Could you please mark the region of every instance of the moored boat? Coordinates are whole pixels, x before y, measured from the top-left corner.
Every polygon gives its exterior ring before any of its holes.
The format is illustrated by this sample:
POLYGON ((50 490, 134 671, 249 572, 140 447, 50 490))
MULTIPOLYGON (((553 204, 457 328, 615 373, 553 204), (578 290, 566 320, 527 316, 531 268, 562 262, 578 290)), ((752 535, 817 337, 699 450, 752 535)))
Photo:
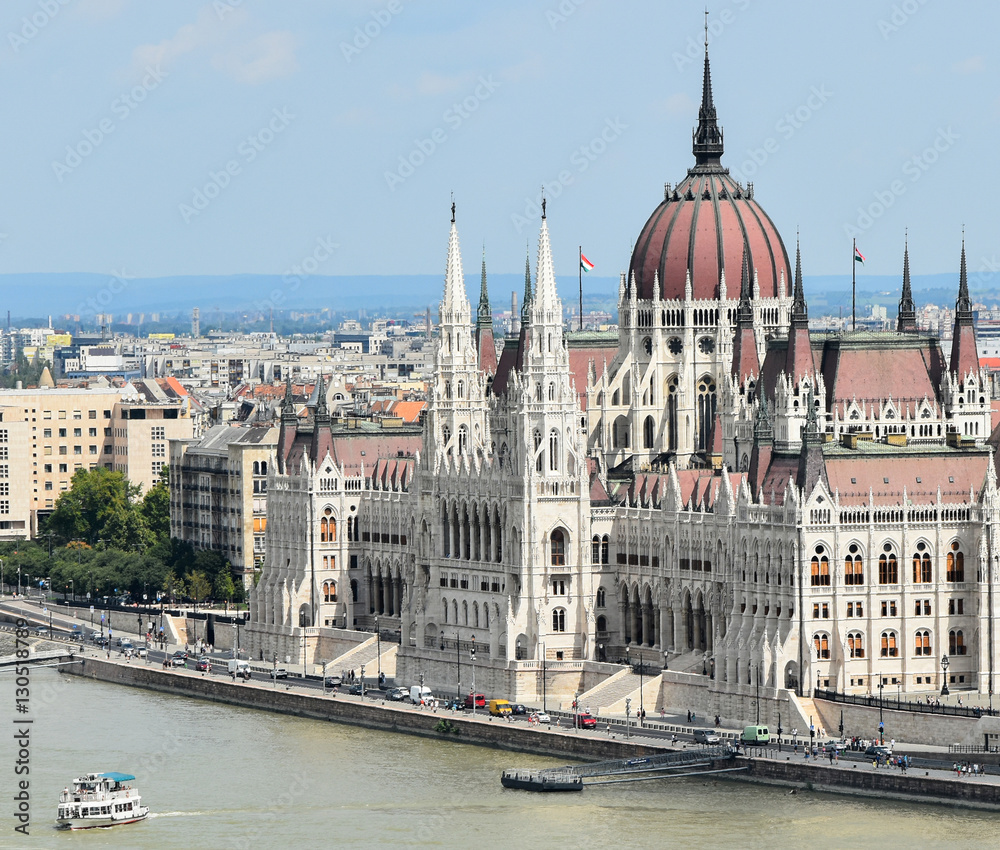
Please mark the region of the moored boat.
POLYGON ((67 788, 60 794, 56 827, 64 829, 84 829, 134 823, 145 819, 149 812, 148 807, 141 805, 141 798, 136 788, 131 784, 135 779, 134 775, 115 772, 89 773, 73 781, 72 788, 67 788))
POLYGON ((570 773, 553 773, 545 771, 525 771, 513 769, 503 770, 501 777, 501 783, 504 788, 533 791, 582 791, 584 786, 581 776, 570 773))

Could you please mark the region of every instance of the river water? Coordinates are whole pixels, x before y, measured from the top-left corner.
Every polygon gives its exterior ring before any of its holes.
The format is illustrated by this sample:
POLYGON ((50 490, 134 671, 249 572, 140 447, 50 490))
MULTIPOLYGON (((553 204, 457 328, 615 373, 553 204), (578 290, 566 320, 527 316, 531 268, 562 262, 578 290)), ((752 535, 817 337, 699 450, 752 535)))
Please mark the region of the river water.
MULTIPOLYGON (((557 760, 375 731, 233 707, 80 679, 44 669, 32 671, 31 834, 26 838, 13 831, 14 744, 9 730, 0 737, 0 847, 138 847, 158 850, 213 848, 411 847, 502 848, 686 847, 779 848, 982 848, 995 846, 1000 814, 788 790, 705 778, 676 779, 590 788, 579 794, 542 795, 501 789, 498 776, 504 767, 555 766, 557 760), (78 774, 110 770, 135 773, 138 787, 153 813, 146 823, 74 833, 57 832, 53 826, 58 793, 78 774)), ((0 718, 12 730, 14 687, 11 673, 0 673, 0 718)))

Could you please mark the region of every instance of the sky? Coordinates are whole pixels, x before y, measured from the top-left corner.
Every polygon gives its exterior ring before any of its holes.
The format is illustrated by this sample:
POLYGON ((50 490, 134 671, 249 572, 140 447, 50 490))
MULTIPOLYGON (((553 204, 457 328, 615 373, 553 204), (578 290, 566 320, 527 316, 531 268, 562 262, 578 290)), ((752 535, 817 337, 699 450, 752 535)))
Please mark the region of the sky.
MULTIPOLYGON (((145 277, 185 274, 284 274, 294 267, 324 275, 443 273, 453 194, 467 275, 476 276, 483 247, 491 270, 516 273, 536 250, 540 191, 545 186, 557 274, 576 275, 578 245, 604 276, 627 269, 632 242, 661 198, 664 181, 679 182, 693 163, 691 137, 701 93, 705 6, 685 0, 508 0, 497 4, 458 0, 297 0, 293 3, 250 0, 5 0, 0 8, 0 110, 5 129, 0 135, 0 272, 87 272, 145 277)), ((1000 269, 996 214, 1000 60, 993 42, 1000 27, 1000 3, 932 0, 844 0, 834 3, 709 0, 707 5, 714 95, 727 146, 723 161, 740 181, 753 180, 756 198, 774 220, 792 253, 798 228, 807 275, 851 274, 851 238, 856 238, 869 274, 898 274, 907 228, 913 274, 957 271, 964 225, 971 272, 1000 269)))

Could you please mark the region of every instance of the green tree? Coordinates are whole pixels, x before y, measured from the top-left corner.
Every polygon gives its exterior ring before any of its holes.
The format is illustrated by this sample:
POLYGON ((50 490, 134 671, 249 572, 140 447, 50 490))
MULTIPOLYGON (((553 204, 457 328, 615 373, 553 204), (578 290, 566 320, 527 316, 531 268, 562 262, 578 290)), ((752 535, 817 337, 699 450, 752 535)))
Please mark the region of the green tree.
POLYGON ((45 527, 65 541, 81 539, 93 545, 102 540, 107 547, 127 550, 141 549, 154 541, 136 504, 140 489, 129 483, 123 474, 102 468, 91 470, 80 469, 73 476, 70 489, 60 496, 45 527))
POLYGON ((170 495, 167 480, 167 466, 161 470, 159 482, 147 492, 139 506, 139 510, 149 531, 155 538, 160 539, 169 537, 170 531, 170 495))
POLYGON ((188 578, 188 590, 190 595, 194 600, 196 604, 206 599, 211 592, 212 586, 207 576, 202 571, 194 571, 188 578))
POLYGON ((216 577, 214 585, 214 598, 218 600, 233 601, 235 593, 235 588, 230 569, 228 563, 225 569, 221 570, 216 577))

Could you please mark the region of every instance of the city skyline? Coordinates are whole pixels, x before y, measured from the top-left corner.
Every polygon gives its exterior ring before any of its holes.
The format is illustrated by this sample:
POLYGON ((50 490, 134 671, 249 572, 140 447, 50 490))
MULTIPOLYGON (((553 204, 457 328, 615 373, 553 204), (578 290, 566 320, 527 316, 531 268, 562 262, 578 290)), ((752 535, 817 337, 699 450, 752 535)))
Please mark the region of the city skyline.
MULTIPOLYGON (((276 8, 234 0, 146 8, 130 0, 83 0, 70 4, 19 1, 5 7, 0 68, 6 71, 8 123, 2 149, 10 166, 0 179, 10 206, 0 221, 0 269, 5 272, 125 272, 140 279, 181 274, 284 273, 312 256, 318 275, 437 273, 452 192, 467 247, 466 267, 477 267, 483 241, 491 271, 516 273, 537 228, 541 187, 546 185, 557 274, 574 275, 580 244, 603 277, 627 268, 631 242, 662 195, 664 182, 677 183, 692 163, 690 133, 698 117, 705 19, 701 10, 677 3, 616 6, 594 0, 482 8, 451 2, 427 10, 396 0, 276 8)), ((969 4, 960 22, 949 7, 917 2, 763 9, 745 0, 715 0, 706 7, 715 99, 725 136, 724 166, 754 189, 788 244, 799 227, 807 275, 849 274, 852 233, 867 257, 866 273, 899 274, 907 227, 914 275, 957 271, 963 224, 973 274, 1000 267, 990 236, 989 186, 974 185, 970 163, 986 159, 1000 104, 989 92, 998 70, 987 41, 1000 12, 988 3, 969 4), (937 200, 948 191, 962 193, 962 209, 937 200)))

